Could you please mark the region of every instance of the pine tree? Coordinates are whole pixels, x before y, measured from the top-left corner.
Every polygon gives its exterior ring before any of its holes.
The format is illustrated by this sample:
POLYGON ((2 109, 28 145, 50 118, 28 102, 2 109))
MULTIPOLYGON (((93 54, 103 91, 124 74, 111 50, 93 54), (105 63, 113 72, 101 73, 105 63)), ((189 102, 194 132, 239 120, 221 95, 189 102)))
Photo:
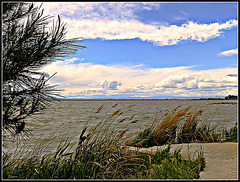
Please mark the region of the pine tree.
POLYGON ((2 86, 3 96, 3 105, 2 109, 3 117, 3 129, 13 134, 18 133, 24 130, 25 124, 24 120, 30 116, 42 112, 50 102, 51 100, 56 99, 56 96, 60 96, 58 88, 57 90, 55 85, 50 85, 46 82, 54 75, 50 76, 44 72, 39 71, 44 66, 62 58, 76 53, 77 50, 87 48, 84 46, 77 45, 73 43, 82 41, 81 38, 67 39, 65 38, 66 32, 66 24, 62 23, 59 15, 56 21, 50 16, 43 16, 43 9, 42 11, 32 3, 2 3, 2 62, 3 82, 2 86))

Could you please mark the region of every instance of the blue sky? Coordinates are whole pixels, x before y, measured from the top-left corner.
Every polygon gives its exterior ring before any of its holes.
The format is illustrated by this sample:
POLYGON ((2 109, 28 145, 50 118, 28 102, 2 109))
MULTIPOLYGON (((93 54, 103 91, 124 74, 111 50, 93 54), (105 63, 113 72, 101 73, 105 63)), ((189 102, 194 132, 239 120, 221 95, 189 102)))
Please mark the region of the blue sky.
POLYGON ((57 71, 57 75, 49 81, 53 84, 58 84, 64 96, 68 98, 145 98, 222 97, 231 94, 237 95, 238 85, 237 79, 238 55, 238 16, 237 2, 203 3, 190 3, 186 2, 168 3, 157 2, 153 3, 114 2, 110 3, 63 2, 57 3, 43 2, 44 14, 61 15, 63 22, 67 22, 67 38, 82 37, 84 41, 77 44, 87 46, 87 49, 80 50, 75 54, 65 58, 65 62, 56 62, 45 67, 44 71, 52 74, 57 71))

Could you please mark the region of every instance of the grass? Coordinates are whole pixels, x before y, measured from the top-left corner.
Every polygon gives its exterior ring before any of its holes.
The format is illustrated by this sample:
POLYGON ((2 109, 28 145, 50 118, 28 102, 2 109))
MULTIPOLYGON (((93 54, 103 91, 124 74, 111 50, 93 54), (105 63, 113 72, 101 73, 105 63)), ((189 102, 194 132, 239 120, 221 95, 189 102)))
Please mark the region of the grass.
POLYGON ((197 160, 183 160, 178 152, 175 152, 173 156, 170 155, 170 144, 167 149, 157 152, 152 156, 144 154, 132 153, 128 151, 121 151, 121 148, 111 147, 113 148, 92 146, 87 148, 81 147, 72 154, 64 154, 63 152, 67 145, 63 145, 53 157, 45 156, 40 159, 34 157, 15 163, 5 163, 8 159, 4 156, 3 177, 5 179, 195 179, 199 178, 199 172, 204 168, 205 164, 204 158, 200 155, 197 160))
POLYGON ((229 129, 224 128, 224 129, 221 130, 220 134, 217 135, 220 135, 220 139, 221 141, 232 142, 237 142, 238 140, 238 135, 237 130, 238 132, 238 126, 236 122, 235 126, 229 129))
MULTIPOLYGON (((127 133, 128 129, 114 130, 114 124, 119 122, 118 118, 123 114, 122 110, 118 109, 109 117, 100 123, 92 129, 88 130, 85 127, 79 137, 78 143, 73 151, 69 151, 70 142, 66 141, 60 143, 56 152, 49 155, 30 155, 26 158, 20 159, 13 158, 8 154, 3 154, 3 178, 6 179, 195 179, 199 178, 199 174, 205 166, 205 161, 202 153, 198 152, 198 157, 194 160, 190 158, 186 160, 181 158, 180 150, 176 150, 173 155, 170 153, 171 143, 165 150, 158 150, 155 154, 149 155, 131 151, 123 144, 127 144, 127 139, 123 137, 127 133)), ((156 137, 156 133, 152 133, 152 130, 147 130, 140 135, 145 138, 150 137, 156 137)), ((97 113, 101 112, 102 107, 100 107, 97 112, 97 113)), ((161 127, 156 130, 157 131, 161 131, 161 127)), ((38 151, 42 151, 41 147, 38 151)), ((149 139, 146 140, 150 143, 149 139)))
POLYGON ((154 120, 151 126, 146 128, 137 135, 135 139, 128 143, 133 146, 140 147, 150 147, 156 145, 162 145, 170 143, 180 143, 203 142, 224 142, 222 141, 229 142, 237 142, 237 124, 233 127, 227 130, 226 128, 222 129, 221 130, 217 129, 217 125, 211 126, 211 121, 203 121, 203 117, 201 117, 203 112, 202 110, 193 109, 192 107, 188 107, 183 109, 179 109, 180 105, 173 110, 165 115, 163 119, 155 127, 156 120, 154 120))

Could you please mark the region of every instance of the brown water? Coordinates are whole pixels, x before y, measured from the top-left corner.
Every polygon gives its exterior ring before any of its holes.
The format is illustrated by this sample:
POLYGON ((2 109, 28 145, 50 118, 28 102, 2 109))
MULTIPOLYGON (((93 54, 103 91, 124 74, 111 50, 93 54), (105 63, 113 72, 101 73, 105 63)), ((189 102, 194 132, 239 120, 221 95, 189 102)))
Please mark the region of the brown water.
MULTIPOLYGON (((34 118, 29 118, 26 122, 26 126, 33 129, 32 133, 33 135, 28 142, 28 151, 41 142, 47 144, 44 150, 46 152, 54 152, 61 141, 68 139, 73 145, 77 143, 78 138, 81 133, 83 128, 87 126, 90 128, 100 122, 111 116, 116 110, 120 109, 124 113, 115 120, 119 121, 124 118, 134 116, 132 120, 126 120, 121 123, 117 122, 114 126, 115 129, 127 128, 129 130, 126 136, 132 137, 136 136, 136 132, 142 131, 146 125, 151 125, 155 118, 159 123, 166 113, 172 110, 178 106, 182 109, 191 106, 194 108, 203 110, 202 121, 205 122, 211 122, 212 125, 217 124, 221 127, 225 127, 229 128, 234 126, 237 121, 237 108, 238 106, 237 101, 227 100, 100 100, 94 100, 88 101, 80 100, 78 101, 68 101, 54 102, 51 107, 48 108, 45 113, 38 116, 38 119, 34 118), (102 110, 98 113, 96 113, 100 106, 103 106, 102 110), (130 122, 134 120, 138 120, 135 124, 130 122)), ((8 149, 14 149, 16 145, 12 139, 8 143, 8 149)), ((22 139, 19 146, 23 145, 26 146, 22 139)), ((20 136, 18 137, 24 137, 24 135, 20 136)))

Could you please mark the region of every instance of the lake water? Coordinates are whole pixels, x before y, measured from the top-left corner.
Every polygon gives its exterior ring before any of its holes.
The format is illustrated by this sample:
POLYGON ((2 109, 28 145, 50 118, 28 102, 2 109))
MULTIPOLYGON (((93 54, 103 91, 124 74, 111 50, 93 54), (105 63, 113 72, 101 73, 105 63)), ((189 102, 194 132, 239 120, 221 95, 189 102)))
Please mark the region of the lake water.
MULTIPOLYGON (((213 124, 219 124, 219 127, 225 127, 229 128, 234 126, 237 121, 237 109, 238 107, 237 100, 99 100, 75 100, 71 101, 67 100, 68 101, 53 102, 51 106, 42 114, 35 118, 29 118, 26 122, 26 128, 31 128, 33 135, 28 142, 29 149, 42 142, 49 145, 43 150, 48 153, 54 152, 56 148, 62 140, 68 139, 73 145, 77 143, 79 135, 80 135, 84 127, 90 128, 100 122, 105 120, 120 108, 123 114, 116 118, 116 123, 113 127, 116 129, 130 129, 125 136, 133 137, 137 134, 135 133, 143 130, 147 125, 151 125, 155 118, 159 123, 166 113, 169 112, 178 106, 182 109, 191 106, 196 109, 201 109, 204 111, 201 117, 204 122, 210 122, 213 124), (130 118, 133 116, 131 120, 126 119, 124 122, 117 122, 125 118, 130 118), (100 106, 102 106, 101 112, 97 112, 100 106), (130 123, 135 120, 137 123, 130 123)), ((15 148, 15 145, 11 139, 8 144, 8 150, 15 148)), ((21 141, 20 145, 24 145, 22 141, 21 141)), ((19 137, 25 137, 24 135, 19 137)))

